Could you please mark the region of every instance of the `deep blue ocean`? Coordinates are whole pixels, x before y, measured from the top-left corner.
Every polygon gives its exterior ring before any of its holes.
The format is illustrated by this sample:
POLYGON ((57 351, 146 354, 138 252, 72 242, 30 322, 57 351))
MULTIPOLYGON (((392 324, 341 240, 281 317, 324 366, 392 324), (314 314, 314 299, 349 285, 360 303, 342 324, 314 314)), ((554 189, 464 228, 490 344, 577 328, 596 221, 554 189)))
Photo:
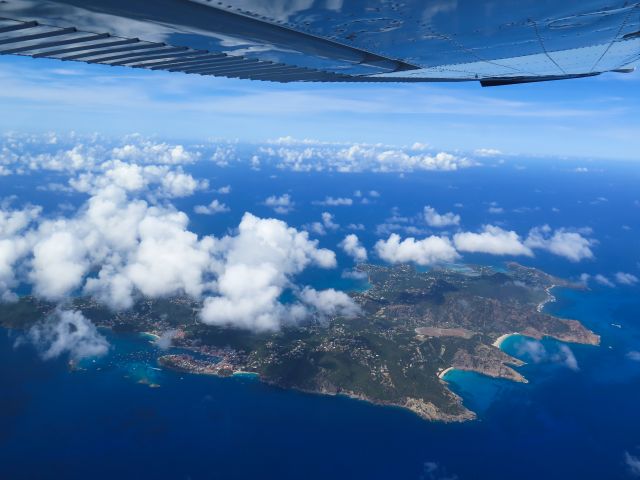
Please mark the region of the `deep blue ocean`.
MULTIPOLYGON (((109 355, 70 371, 65 359, 44 362, 32 347, 14 347, 17 332, 0 331, 0 478, 15 479, 63 478, 246 479, 250 478, 307 479, 329 478, 442 480, 505 479, 632 479, 624 454, 640 455, 640 362, 628 357, 629 352, 640 351, 640 286, 592 286, 588 291, 554 289, 557 301, 545 307, 552 314, 577 319, 603 337, 600 347, 569 345, 580 367, 575 371, 555 361, 530 362, 520 369, 530 383, 516 384, 465 372, 451 372, 446 378, 480 419, 456 425, 425 422, 409 412, 344 398, 304 394, 266 386, 250 376, 225 379, 180 374, 156 369, 157 348, 144 336, 106 334, 112 346, 109 355)), ((232 212, 212 217, 193 215, 193 205, 210 202, 212 194, 205 192, 175 204, 190 214, 194 231, 219 235, 236 226, 244 210, 265 217, 274 213, 261 203, 269 195, 289 193, 296 203, 296 209, 282 218, 296 228, 319 219, 322 211, 331 211, 339 224, 362 223, 366 230, 356 232, 370 250, 377 238, 376 227, 393 215, 413 217, 426 205, 461 214, 464 230, 476 230, 488 222, 524 234, 534 226, 590 228, 598 244, 593 246, 595 259, 575 263, 539 250, 534 258, 515 259, 562 277, 577 279, 581 273, 612 275, 620 270, 640 276, 640 168, 632 163, 592 162, 528 159, 454 172, 383 174, 296 173, 274 170, 252 171, 198 164, 190 171, 209 178, 214 188, 230 183, 233 192, 223 199, 232 212), (354 190, 379 192, 380 196, 348 207, 327 207, 311 203, 327 196, 352 197, 354 190), (501 213, 488 213, 491 202, 505 210, 501 213), (575 167, 588 167, 589 173, 576 173, 575 167)), ((81 203, 85 196, 36 190, 44 179, 33 176, 18 182, 0 178, 1 191, 44 206, 52 214, 60 203, 81 203)), ((346 233, 345 229, 318 238, 323 246, 337 251, 340 269, 307 271, 297 280, 320 287, 358 288, 357 282, 340 276, 352 264, 335 246, 346 233)), ((462 261, 498 265, 513 258, 466 254, 462 261)), ((513 337, 502 346, 509 354, 520 355, 521 338, 513 337)), ((549 352, 557 348, 557 341, 543 341, 549 352)))

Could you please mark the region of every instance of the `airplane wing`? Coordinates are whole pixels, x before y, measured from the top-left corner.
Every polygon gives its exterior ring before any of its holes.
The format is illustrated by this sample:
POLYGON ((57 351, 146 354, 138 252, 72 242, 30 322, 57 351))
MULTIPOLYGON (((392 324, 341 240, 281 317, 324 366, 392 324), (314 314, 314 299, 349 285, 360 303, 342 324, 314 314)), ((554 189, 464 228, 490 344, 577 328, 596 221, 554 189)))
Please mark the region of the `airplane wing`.
POLYGON ((479 81, 485 86, 500 85, 591 76, 610 71, 629 72, 640 59, 640 3, 617 0, 224 0, 0 0, 0 53, 182 73, 279 82, 433 82, 479 81))

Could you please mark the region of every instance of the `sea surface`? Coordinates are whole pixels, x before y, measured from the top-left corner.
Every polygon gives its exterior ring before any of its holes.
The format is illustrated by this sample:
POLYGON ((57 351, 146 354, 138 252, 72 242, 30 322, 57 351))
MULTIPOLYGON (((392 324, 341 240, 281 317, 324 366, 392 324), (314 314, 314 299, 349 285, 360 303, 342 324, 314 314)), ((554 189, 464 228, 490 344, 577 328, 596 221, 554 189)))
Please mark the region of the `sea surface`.
MULTIPOLYGON (((445 378, 468 406, 479 414, 479 420, 462 424, 429 423, 402 409, 376 406, 347 398, 305 394, 264 385, 254 377, 215 378, 158 370, 156 360, 163 353, 146 335, 104 333, 112 346, 108 355, 70 368, 65 358, 45 362, 31 346, 15 346, 21 332, 0 331, 0 479, 66 479, 149 478, 160 479, 324 479, 328 478, 444 480, 613 479, 633 478, 624 455, 640 455, 640 363, 628 354, 640 350, 640 290, 637 285, 609 287, 593 284, 589 290, 554 289, 557 301, 546 305, 545 312, 579 320, 603 338, 600 347, 569 345, 578 367, 572 369, 554 356, 561 344, 544 339, 545 358, 532 358, 523 348, 523 337, 512 337, 503 344, 504 350, 528 362, 518 370, 530 381, 527 385, 498 380, 467 372, 452 371, 445 378)), ((375 230, 397 206, 397 215, 416 216, 427 203, 442 211, 451 211, 458 202, 465 229, 473 230, 488 222, 526 234, 529 228, 546 223, 554 227, 589 227, 599 243, 593 247, 596 259, 575 263, 543 252, 518 261, 573 280, 583 273, 612 275, 619 270, 638 274, 640 209, 635 205, 639 175, 636 166, 607 164, 595 175, 573 173, 574 164, 534 161, 525 169, 497 166, 492 170, 399 176, 319 174, 309 183, 306 174, 279 172, 249 176, 231 172, 217 172, 212 183, 233 185, 233 194, 224 200, 233 210, 227 217, 193 217, 192 227, 200 233, 222 234, 235 225, 244 210, 264 216, 274 213, 259 203, 269 195, 290 192, 298 207, 283 219, 298 227, 318 219, 325 207, 312 204, 326 195, 347 196, 357 189, 379 191, 374 204, 330 209, 339 224, 364 223, 367 230, 357 233, 370 249, 376 238, 375 230), (505 209, 503 214, 486 213, 491 201, 505 209)), ((299 281, 321 287, 357 288, 357 282, 343 278, 341 270, 306 272, 299 281)), ((507 259, 472 254, 463 261, 500 265, 507 259)), ((321 245, 334 250, 345 230, 321 237, 321 245)), ((187 211, 205 200, 203 196, 179 207, 187 211)), ((39 192, 41 202, 53 204, 47 193, 39 192)), ((339 255, 340 265, 348 267, 348 258, 339 255)))

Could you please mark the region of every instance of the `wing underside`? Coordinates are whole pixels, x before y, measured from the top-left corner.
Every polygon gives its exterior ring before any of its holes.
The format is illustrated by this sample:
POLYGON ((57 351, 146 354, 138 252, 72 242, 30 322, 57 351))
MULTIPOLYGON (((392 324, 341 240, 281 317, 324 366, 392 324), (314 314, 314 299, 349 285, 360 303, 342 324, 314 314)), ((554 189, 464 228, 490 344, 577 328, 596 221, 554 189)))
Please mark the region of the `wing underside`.
POLYGON ((566 1, 528 0, 416 0, 400 3, 381 1, 344 2, 340 0, 228 0, 224 3, 206 0, 62 0, 58 1, 0 0, 0 53, 136 68, 276 82, 406 82, 479 81, 485 86, 585 77, 611 71, 628 72, 640 58, 640 3, 599 0, 566 1))

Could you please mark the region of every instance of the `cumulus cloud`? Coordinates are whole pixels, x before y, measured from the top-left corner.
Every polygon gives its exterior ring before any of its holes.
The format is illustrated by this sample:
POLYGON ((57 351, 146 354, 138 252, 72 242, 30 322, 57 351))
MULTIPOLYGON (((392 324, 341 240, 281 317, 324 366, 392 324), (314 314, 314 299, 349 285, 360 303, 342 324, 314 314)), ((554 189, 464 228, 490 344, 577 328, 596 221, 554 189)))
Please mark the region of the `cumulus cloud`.
POLYGON ((67 229, 75 229, 76 225, 69 222, 60 221, 55 223, 44 223, 39 232, 39 237, 33 248, 32 269, 30 273, 30 279, 34 286, 34 290, 37 295, 50 300, 60 300, 80 287, 84 277, 91 263, 87 257, 88 251, 83 241, 76 236, 74 232, 67 229))
POLYGON ((231 325, 258 330, 273 330, 279 328, 281 324, 298 320, 306 316, 306 309, 300 304, 281 305, 279 299, 285 288, 291 284, 292 277, 313 264, 323 268, 332 268, 336 266, 335 254, 329 250, 318 248, 317 241, 309 240, 307 232, 300 232, 275 219, 261 219, 247 213, 243 217, 236 236, 228 236, 220 240, 220 248, 224 251, 218 267, 217 291, 219 295, 205 299, 201 317, 205 323, 217 325, 231 325))
POLYGON ((282 214, 286 214, 293 210, 295 204, 291 198, 289 194, 284 194, 280 196, 271 195, 264 201, 264 205, 269 207, 273 209, 276 213, 282 214))
POLYGON ((319 291, 309 287, 306 287, 300 292, 299 296, 303 303, 314 308, 317 313, 322 317, 344 316, 342 317, 352 318, 358 315, 361 311, 360 307, 353 301, 353 299, 343 292, 338 291, 334 289, 328 289, 319 291))
POLYGON ((199 214, 208 215, 215 215, 215 214, 228 212, 230 210, 227 205, 223 203, 216 199, 214 199, 210 204, 206 205, 198 205, 194 206, 194 212, 199 214))
POLYGON ((108 342, 97 330, 95 326, 78 311, 64 310, 58 310, 48 318, 32 327, 27 333, 27 337, 39 350, 43 359, 51 359, 66 354, 75 360, 87 357, 101 356, 107 353, 109 346, 108 342))
POLYGON ((390 263, 401 263, 412 262, 423 266, 446 262, 450 262, 460 258, 451 242, 447 237, 432 236, 419 240, 409 237, 401 241, 400 235, 394 233, 390 235, 387 240, 379 240, 375 245, 375 249, 378 256, 382 259, 390 263))
POLYGON ((59 300, 80 289, 116 309, 131 307, 136 292, 149 296, 159 296, 177 293, 199 296, 205 287, 203 277, 209 268, 211 250, 215 240, 209 237, 199 238, 187 229, 188 216, 170 207, 151 206, 145 200, 130 200, 122 189, 111 186, 93 195, 73 218, 45 219, 25 237, 32 243, 28 277, 36 294, 50 300, 59 300))
POLYGON ((340 225, 334 222, 334 215, 328 212, 323 212, 321 215, 323 225, 326 229, 331 230, 337 230, 340 226, 340 225))
POLYGON ((451 212, 440 214, 431 206, 425 206, 423 211, 424 217, 426 222, 429 226, 438 228, 443 227, 450 226, 459 225, 460 221, 460 215, 451 212))
MULTIPOLYGON (((67 140, 57 136, 55 142, 49 142, 52 151, 37 154, 9 149, 0 165, 0 175, 13 174, 28 170, 45 169, 59 171, 88 170, 105 159, 118 160, 128 163, 178 166, 192 163, 201 158, 208 158, 219 167, 225 167, 233 163, 247 162, 255 170, 264 163, 283 169, 297 171, 374 172, 453 171, 478 165, 474 160, 455 154, 433 150, 423 143, 408 147, 379 144, 324 142, 313 140, 284 137, 258 146, 247 154, 239 155, 236 142, 217 142, 211 145, 201 145, 189 147, 158 142, 136 135, 126 137, 123 143, 109 148, 101 138, 73 136, 67 140)), ((9 145, 25 148, 32 146, 33 141, 28 138, 5 136, 9 145)), ((46 137, 38 138, 39 143, 49 141, 46 137)))
POLYGON ((16 295, 11 290, 16 287, 18 282, 15 275, 15 264, 29 253, 30 245, 30 240, 21 234, 39 217, 41 211, 41 207, 28 206, 22 209, 10 209, 8 202, 3 202, 0 211, 0 301, 11 301, 16 299, 16 295))
POLYGON ((323 212, 321 215, 322 222, 313 222, 312 224, 308 225, 308 229, 317 234, 321 235, 325 235, 329 231, 334 231, 340 228, 340 225, 334 222, 334 215, 328 212, 323 212))
POLYGON ((513 231, 506 231, 499 227, 490 225, 485 225, 480 233, 466 232, 458 233, 454 235, 453 240, 456 247, 459 251, 475 253, 486 253, 496 255, 519 255, 532 256, 533 252, 521 240, 519 235, 513 231))
POLYGON ((189 174, 183 172, 180 167, 172 167, 165 165, 148 165, 144 166, 126 163, 119 160, 103 162, 97 169, 97 173, 91 172, 81 174, 69 181, 70 185, 77 191, 88 193, 96 192, 111 185, 121 188, 128 192, 144 192, 152 185, 156 188, 153 195, 169 198, 188 197, 198 190, 206 188, 209 183, 205 180, 197 180, 189 174))
POLYGON ((4 136, 3 157, 4 163, 8 162, 13 166, 11 174, 19 174, 29 171, 44 170, 62 172, 91 171, 106 161, 119 161, 124 163, 146 165, 163 165, 176 166, 195 162, 199 157, 199 153, 188 149, 181 145, 172 145, 165 143, 158 143, 135 135, 125 138, 123 144, 114 147, 107 141, 95 136, 77 136, 72 134, 64 138, 60 137, 53 141, 48 141, 46 135, 36 136, 4 136))
POLYGON ((562 228, 554 231, 547 225, 540 227, 536 227, 531 230, 525 242, 526 247, 546 250, 556 255, 564 257, 573 262, 577 262, 586 259, 590 259, 594 257, 591 247, 595 244, 594 240, 584 237, 580 232, 567 230, 562 228))
POLYGON ((349 234, 340 242, 339 246, 350 256, 357 262, 362 262, 367 260, 367 251, 364 246, 360 243, 358 236, 354 234, 349 234))
POLYGON ((316 171, 361 172, 367 171, 382 172, 407 172, 423 170, 430 171, 438 170, 452 171, 477 165, 477 163, 467 158, 444 152, 429 151, 426 146, 421 144, 419 148, 388 146, 390 145, 357 143, 353 144, 321 142, 313 140, 297 140, 290 137, 286 137, 270 142, 268 146, 261 147, 260 153, 275 162, 278 168, 296 171, 316 171))
POLYGON ((151 141, 138 138, 138 142, 125 145, 121 147, 117 147, 112 150, 112 157, 116 159, 124 160, 128 162, 143 163, 167 164, 174 165, 192 163, 196 161, 199 157, 198 153, 189 151, 181 145, 171 145, 164 143, 156 143, 151 141))
POLYGON ((329 206, 350 206, 353 204, 353 200, 350 198, 339 197, 335 198, 330 196, 326 196, 324 200, 318 201, 311 202, 316 205, 329 206))
MULTIPOLYGON (((262 220, 248 214, 244 216, 239 228, 239 235, 222 238, 215 249, 213 239, 206 237, 201 240, 186 230, 186 217, 178 212, 150 211, 138 203, 140 218, 137 227, 139 237, 132 239, 131 251, 110 244, 117 252, 106 252, 107 256, 97 276, 87 280, 85 290, 116 308, 131 307, 133 294, 136 289, 146 296, 155 297, 182 291, 195 297, 199 297, 205 287, 203 279, 209 268, 219 271, 216 292, 220 295, 206 299, 201 318, 210 323, 225 324, 260 329, 276 329, 282 321, 301 319, 306 312, 298 306, 286 307, 279 304, 278 299, 293 274, 299 273, 311 262, 325 268, 336 266, 333 252, 317 248, 316 242, 309 240, 306 233, 297 231, 276 220, 262 220), (114 257, 128 256, 128 262, 121 264, 115 261, 114 257)), ((64 232, 68 238, 47 241, 46 246, 52 250, 42 254, 35 252, 35 258, 41 258, 42 269, 34 269, 34 281, 37 294, 53 299, 59 299, 80 286, 91 260, 87 255, 87 249, 83 250, 78 247, 79 241, 68 232, 64 232), (51 246, 73 245, 72 240, 76 241, 76 246, 60 252, 51 246)), ((101 238, 103 249, 110 239, 101 238)))
POLYGON ((211 156, 211 161, 215 163, 218 167, 226 167, 232 162, 239 160, 237 155, 236 146, 232 143, 223 143, 215 146, 214 150, 211 156))
MULTIPOLYGON (((308 291, 295 302, 286 304, 279 301, 285 290, 300 291, 293 278, 308 267, 333 268, 337 265, 334 252, 318 247, 318 242, 310 239, 307 232, 299 231, 276 219, 261 219, 248 213, 244 215, 236 233, 220 238, 197 235, 188 229, 188 216, 166 203, 159 205, 138 197, 146 192, 144 169, 131 169, 117 161, 87 182, 89 198, 71 217, 40 217, 40 208, 11 209, 5 204, 0 205, 0 292, 4 301, 15 297, 12 291, 21 282, 30 283, 35 295, 53 301, 64 301, 68 296, 78 293, 90 295, 115 310, 130 308, 138 297, 153 298, 184 294, 204 301, 200 319, 207 323, 262 330, 274 330, 286 323, 298 321, 313 313, 347 312, 348 303, 339 292, 308 291), (331 307, 322 308, 314 299, 325 299, 331 307)), ((50 338, 58 331, 48 325, 33 332, 34 339, 50 338)), ((293 202, 287 195, 268 202, 272 207, 292 207, 293 202)), ((338 229, 331 213, 323 212, 322 223, 324 229, 338 229)), ((71 328, 82 330, 80 320, 73 316, 71 328)), ((221 209, 222 203, 206 206, 208 212, 221 209)))

